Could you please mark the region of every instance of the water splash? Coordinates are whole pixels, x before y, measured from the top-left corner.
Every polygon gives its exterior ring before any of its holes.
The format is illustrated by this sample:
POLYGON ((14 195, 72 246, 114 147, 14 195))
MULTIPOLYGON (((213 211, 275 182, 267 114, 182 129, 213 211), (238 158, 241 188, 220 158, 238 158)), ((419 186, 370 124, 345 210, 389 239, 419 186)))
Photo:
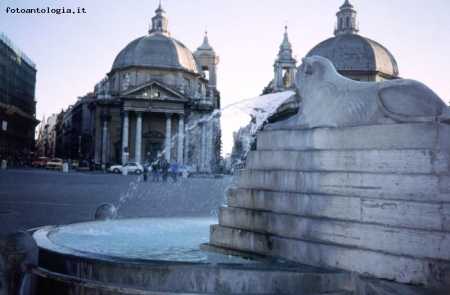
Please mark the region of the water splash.
POLYGON ((253 138, 253 136, 257 131, 278 108, 281 104, 294 95, 295 95, 295 91, 287 91, 259 96, 226 106, 221 110, 221 121, 223 149, 223 156, 231 152, 233 145, 233 134, 243 127, 249 128, 248 136, 245 149, 247 153, 250 148, 253 138))
MULTIPOLYGON (((192 136, 199 136, 198 127, 198 123, 213 124, 214 128, 220 128, 222 137, 222 157, 231 152, 233 145, 233 140, 234 134, 243 128, 248 128, 248 134, 245 145, 245 155, 249 150, 254 138, 252 137, 257 131, 280 106, 284 102, 296 94, 294 91, 284 91, 260 96, 240 101, 226 106, 220 110, 216 110, 211 114, 200 117, 185 125, 185 134, 188 133, 192 136)), ((178 134, 176 134, 172 137, 170 147, 171 149, 176 146, 178 134)), ((164 154, 168 150, 168 146, 160 153, 164 154)))

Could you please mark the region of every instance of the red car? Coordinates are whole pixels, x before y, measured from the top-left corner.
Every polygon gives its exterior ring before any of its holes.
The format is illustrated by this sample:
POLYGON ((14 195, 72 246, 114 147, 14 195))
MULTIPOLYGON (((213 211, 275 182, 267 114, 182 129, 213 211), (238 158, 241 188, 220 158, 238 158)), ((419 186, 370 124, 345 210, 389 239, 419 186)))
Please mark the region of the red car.
POLYGON ((48 157, 40 157, 36 159, 31 163, 31 167, 41 168, 45 168, 50 160, 50 158, 48 157))

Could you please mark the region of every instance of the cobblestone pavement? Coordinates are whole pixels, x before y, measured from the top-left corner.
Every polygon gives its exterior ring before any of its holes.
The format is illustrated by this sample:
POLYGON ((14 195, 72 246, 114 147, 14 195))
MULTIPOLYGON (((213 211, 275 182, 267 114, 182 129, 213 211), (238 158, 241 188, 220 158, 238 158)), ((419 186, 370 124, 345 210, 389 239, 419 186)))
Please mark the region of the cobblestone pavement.
POLYGON ((176 183, 169 179, 167 183, 159 182, 144 181, 142 176, 131 174, 127 176, 100 172, 81 172, 72 170, 68 173, 39 169, 24 168, 20 169, 9 168, 5 170, 0 170, 0 236, 15 231, 31 229, 48 225, 56 225, 93 220, 97 207, 103 203, 112 203, 118 210, 118 214, 120 218, 139 217, 202 216, 217 216, 220 205, 226 203, 226 192, 228 188, 235 185, 236 178, 232 176, 226 176, 211 179, 199 178, 178 179, 176 183))

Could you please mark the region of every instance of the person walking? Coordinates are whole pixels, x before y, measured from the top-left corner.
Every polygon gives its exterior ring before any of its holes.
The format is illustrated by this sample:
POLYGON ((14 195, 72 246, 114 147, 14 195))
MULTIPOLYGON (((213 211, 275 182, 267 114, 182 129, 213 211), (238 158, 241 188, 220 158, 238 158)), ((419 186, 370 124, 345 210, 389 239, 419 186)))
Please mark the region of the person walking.
POLYGON ((167 160, 164 160, 162 166, 161 164, 162 174, 162 178, 164 182, 167 182, 167 178, 169 171, 170 166, 167 160))
POLYGON ((146 161, 143 166, 144 172, 143 170, 144 174, 144 181, 147 181, 149 172, 149 168, 150 166, 148 161, 146 161))
POLYGON ((171 171, 171 175, 174 182, 177 182, 178 170, 178 163, 174 160, 172 160, 171 171))
POLYGON ((159 180, 159 172, 160 168, 159 161, 158 159, 155 159, 152 163, 153 176, 153 180, 151 181, 156 182, 154 181, 158 182, 159 180))

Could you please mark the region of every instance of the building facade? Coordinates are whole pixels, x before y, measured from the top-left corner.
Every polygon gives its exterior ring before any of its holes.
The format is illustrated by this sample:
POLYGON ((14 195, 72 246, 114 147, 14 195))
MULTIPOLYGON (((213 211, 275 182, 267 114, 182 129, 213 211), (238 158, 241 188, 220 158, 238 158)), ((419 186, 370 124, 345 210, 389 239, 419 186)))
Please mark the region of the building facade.
POLYGON ((43 156, 48 157, 55 157, 55 144, 54 137, 55 133, 54 131, 57 118, 58 114, 53 114, 46 119, 44 114, 40 127, 38 131, 38 135, 36 140, 35 153, 35 158, 43 156))
POLYGON ((128 44, 117 56, 107 77, 95 86, 92 102, 89 104, 91 124, 89 133, 93 136, 90 153, 94 160, 106 164, 124 163, 129 161, 142 162, 160 157, 169 161, 173 160, 194 166, 201 172, 213 172, 220 161, 220 93, 217 89, 217 65, 219 61, 205 34, 203 44, 193 53, 180 42, 170 36, 169 22, 160 4, 151 20, 148 35, 136 39, 128 44))
POLYGON ((35 117, 36 109, 35 93, 36 79, 36 64, 29 58, 0 31, 0 138, 0 157, 3 159, 8 159, 15 162, 28 162, 34 150, 34 145, 35 129, 39 122, 35 117))
POLYGON ((66 159, 91 159, 90 150, 92 139, 90 132, 90 126, 91 122, 89 105, 93 101, 94 97, 91 93, 83 97, 79 97, 76 103, 68 107, 63 116, 60 128, 62 149, 62 153, 57 156, 66 159))

